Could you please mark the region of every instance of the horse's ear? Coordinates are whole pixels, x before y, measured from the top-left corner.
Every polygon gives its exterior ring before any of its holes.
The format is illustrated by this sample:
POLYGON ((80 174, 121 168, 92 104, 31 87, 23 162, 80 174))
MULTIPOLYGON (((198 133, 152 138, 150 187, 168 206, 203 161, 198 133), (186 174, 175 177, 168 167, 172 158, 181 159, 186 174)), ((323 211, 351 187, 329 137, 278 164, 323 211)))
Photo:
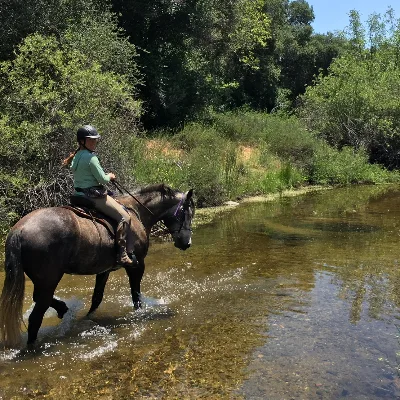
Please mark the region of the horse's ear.
POLYGON ((159 190, 162 197, 166 197, 167 196, 172 197, 174 194, 171 188, 169 187, 164 183, 162 183, 161 185, 160 183, 159 190))
POLYGON ((187 192, 186 197, 187 200, 192 198, 193 194, 193 189, 191 189, 187 192))

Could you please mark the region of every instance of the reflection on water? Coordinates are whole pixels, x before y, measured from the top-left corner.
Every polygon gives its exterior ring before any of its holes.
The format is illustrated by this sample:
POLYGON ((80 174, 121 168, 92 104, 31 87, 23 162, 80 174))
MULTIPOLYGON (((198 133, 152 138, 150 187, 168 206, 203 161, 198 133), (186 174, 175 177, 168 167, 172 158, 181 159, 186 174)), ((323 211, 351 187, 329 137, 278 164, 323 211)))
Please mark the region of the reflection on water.
MULTIPOLYGON (((10 350, 0 352, 0 398, 114 399, 153 398, 335 399, 343 397, 354 399, 394 399, 400 397, 400 380, 398 376, 400 283, 399 261, 400 191, 386 187, 357 187, 348 189, 337 189, 290 198, 270 203, 245 204, 206 227, 197 228, 193 236, 193 247, 186 252, 177 251, 170 243, 152 244, 142 287, 144 308, 137 312, 132 309, 127 279, 122 271, 113 273, 100 308, 90 319, 86 319, 95 277, 64 277, 56 294, 68 303, 70 310, 60 323, 54 311, 47 312, 39 337, 38 348, 33 352, 10 350)), ((32 287, 27 280, 25 318, 30 312, 32 287)))
POLYGON ((358 324, 348 324, 348 317, 351 306, 338 295, 338 288, 332 281, 332 273, 316 272, 316 285, 310 293, 298 293, 298 299, 307 305, 298 307, 297 312, 285 312, 277 317, 269 317, 269 342, 256 351, 255 358, 250 367, 251 378, 246 381, 242 390, 248 399, 270 398, 275 399, 293 398, 306 399, 337 399, 343 397, 354 399, 389 398, 398 398, 399 381, 396 371, 395 355, 397 344, 396 330, 392 329, 389 321, 383 323, 378 320, 370 319, 366 313, 358 324))

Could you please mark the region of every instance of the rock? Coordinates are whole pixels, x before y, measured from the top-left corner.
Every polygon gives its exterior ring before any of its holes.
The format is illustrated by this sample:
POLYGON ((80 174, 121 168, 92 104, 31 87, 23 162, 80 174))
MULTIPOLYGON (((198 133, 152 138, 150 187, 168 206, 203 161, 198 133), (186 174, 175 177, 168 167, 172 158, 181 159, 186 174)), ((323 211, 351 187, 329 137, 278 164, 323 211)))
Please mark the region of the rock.
POLYGON ((237 206, 240 204, 237 202, 232 201, 228 201, 224 203, 224 205, 231 206, 237 206))

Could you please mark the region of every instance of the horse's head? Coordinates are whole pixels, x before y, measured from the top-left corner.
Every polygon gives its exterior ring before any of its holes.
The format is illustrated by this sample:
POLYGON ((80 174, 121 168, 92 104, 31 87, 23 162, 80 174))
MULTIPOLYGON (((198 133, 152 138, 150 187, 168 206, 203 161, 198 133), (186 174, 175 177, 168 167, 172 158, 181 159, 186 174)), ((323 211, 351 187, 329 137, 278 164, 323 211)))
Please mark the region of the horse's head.
POLYGON ((182 250, 185 250, 190 247, 192 231, 191 227, 195 209, 193 198, 193 188, 184 194, 180 193, 176 198, 178 204, 172 207, 167 211, 162 218, 162 220, 168 229, 174 240, 174 246, 182 250))

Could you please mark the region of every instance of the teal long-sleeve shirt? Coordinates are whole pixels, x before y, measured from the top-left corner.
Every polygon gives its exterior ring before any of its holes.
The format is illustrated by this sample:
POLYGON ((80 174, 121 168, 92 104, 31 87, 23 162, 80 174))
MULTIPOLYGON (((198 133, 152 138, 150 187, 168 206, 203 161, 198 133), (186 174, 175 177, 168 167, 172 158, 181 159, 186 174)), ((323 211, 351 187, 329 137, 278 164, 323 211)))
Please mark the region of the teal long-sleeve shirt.
MULTIPOLYGON (((110 181, 110 177, 106 175, 100 164, 97 156, 89 151, 85 149, 77 152, 72 161, 71 166, 74 178, 74 188, 88 188, 90 187, 108 183, 110 181)), ((79 192, 75 192, 76 195, 83 194, 79 192)))

